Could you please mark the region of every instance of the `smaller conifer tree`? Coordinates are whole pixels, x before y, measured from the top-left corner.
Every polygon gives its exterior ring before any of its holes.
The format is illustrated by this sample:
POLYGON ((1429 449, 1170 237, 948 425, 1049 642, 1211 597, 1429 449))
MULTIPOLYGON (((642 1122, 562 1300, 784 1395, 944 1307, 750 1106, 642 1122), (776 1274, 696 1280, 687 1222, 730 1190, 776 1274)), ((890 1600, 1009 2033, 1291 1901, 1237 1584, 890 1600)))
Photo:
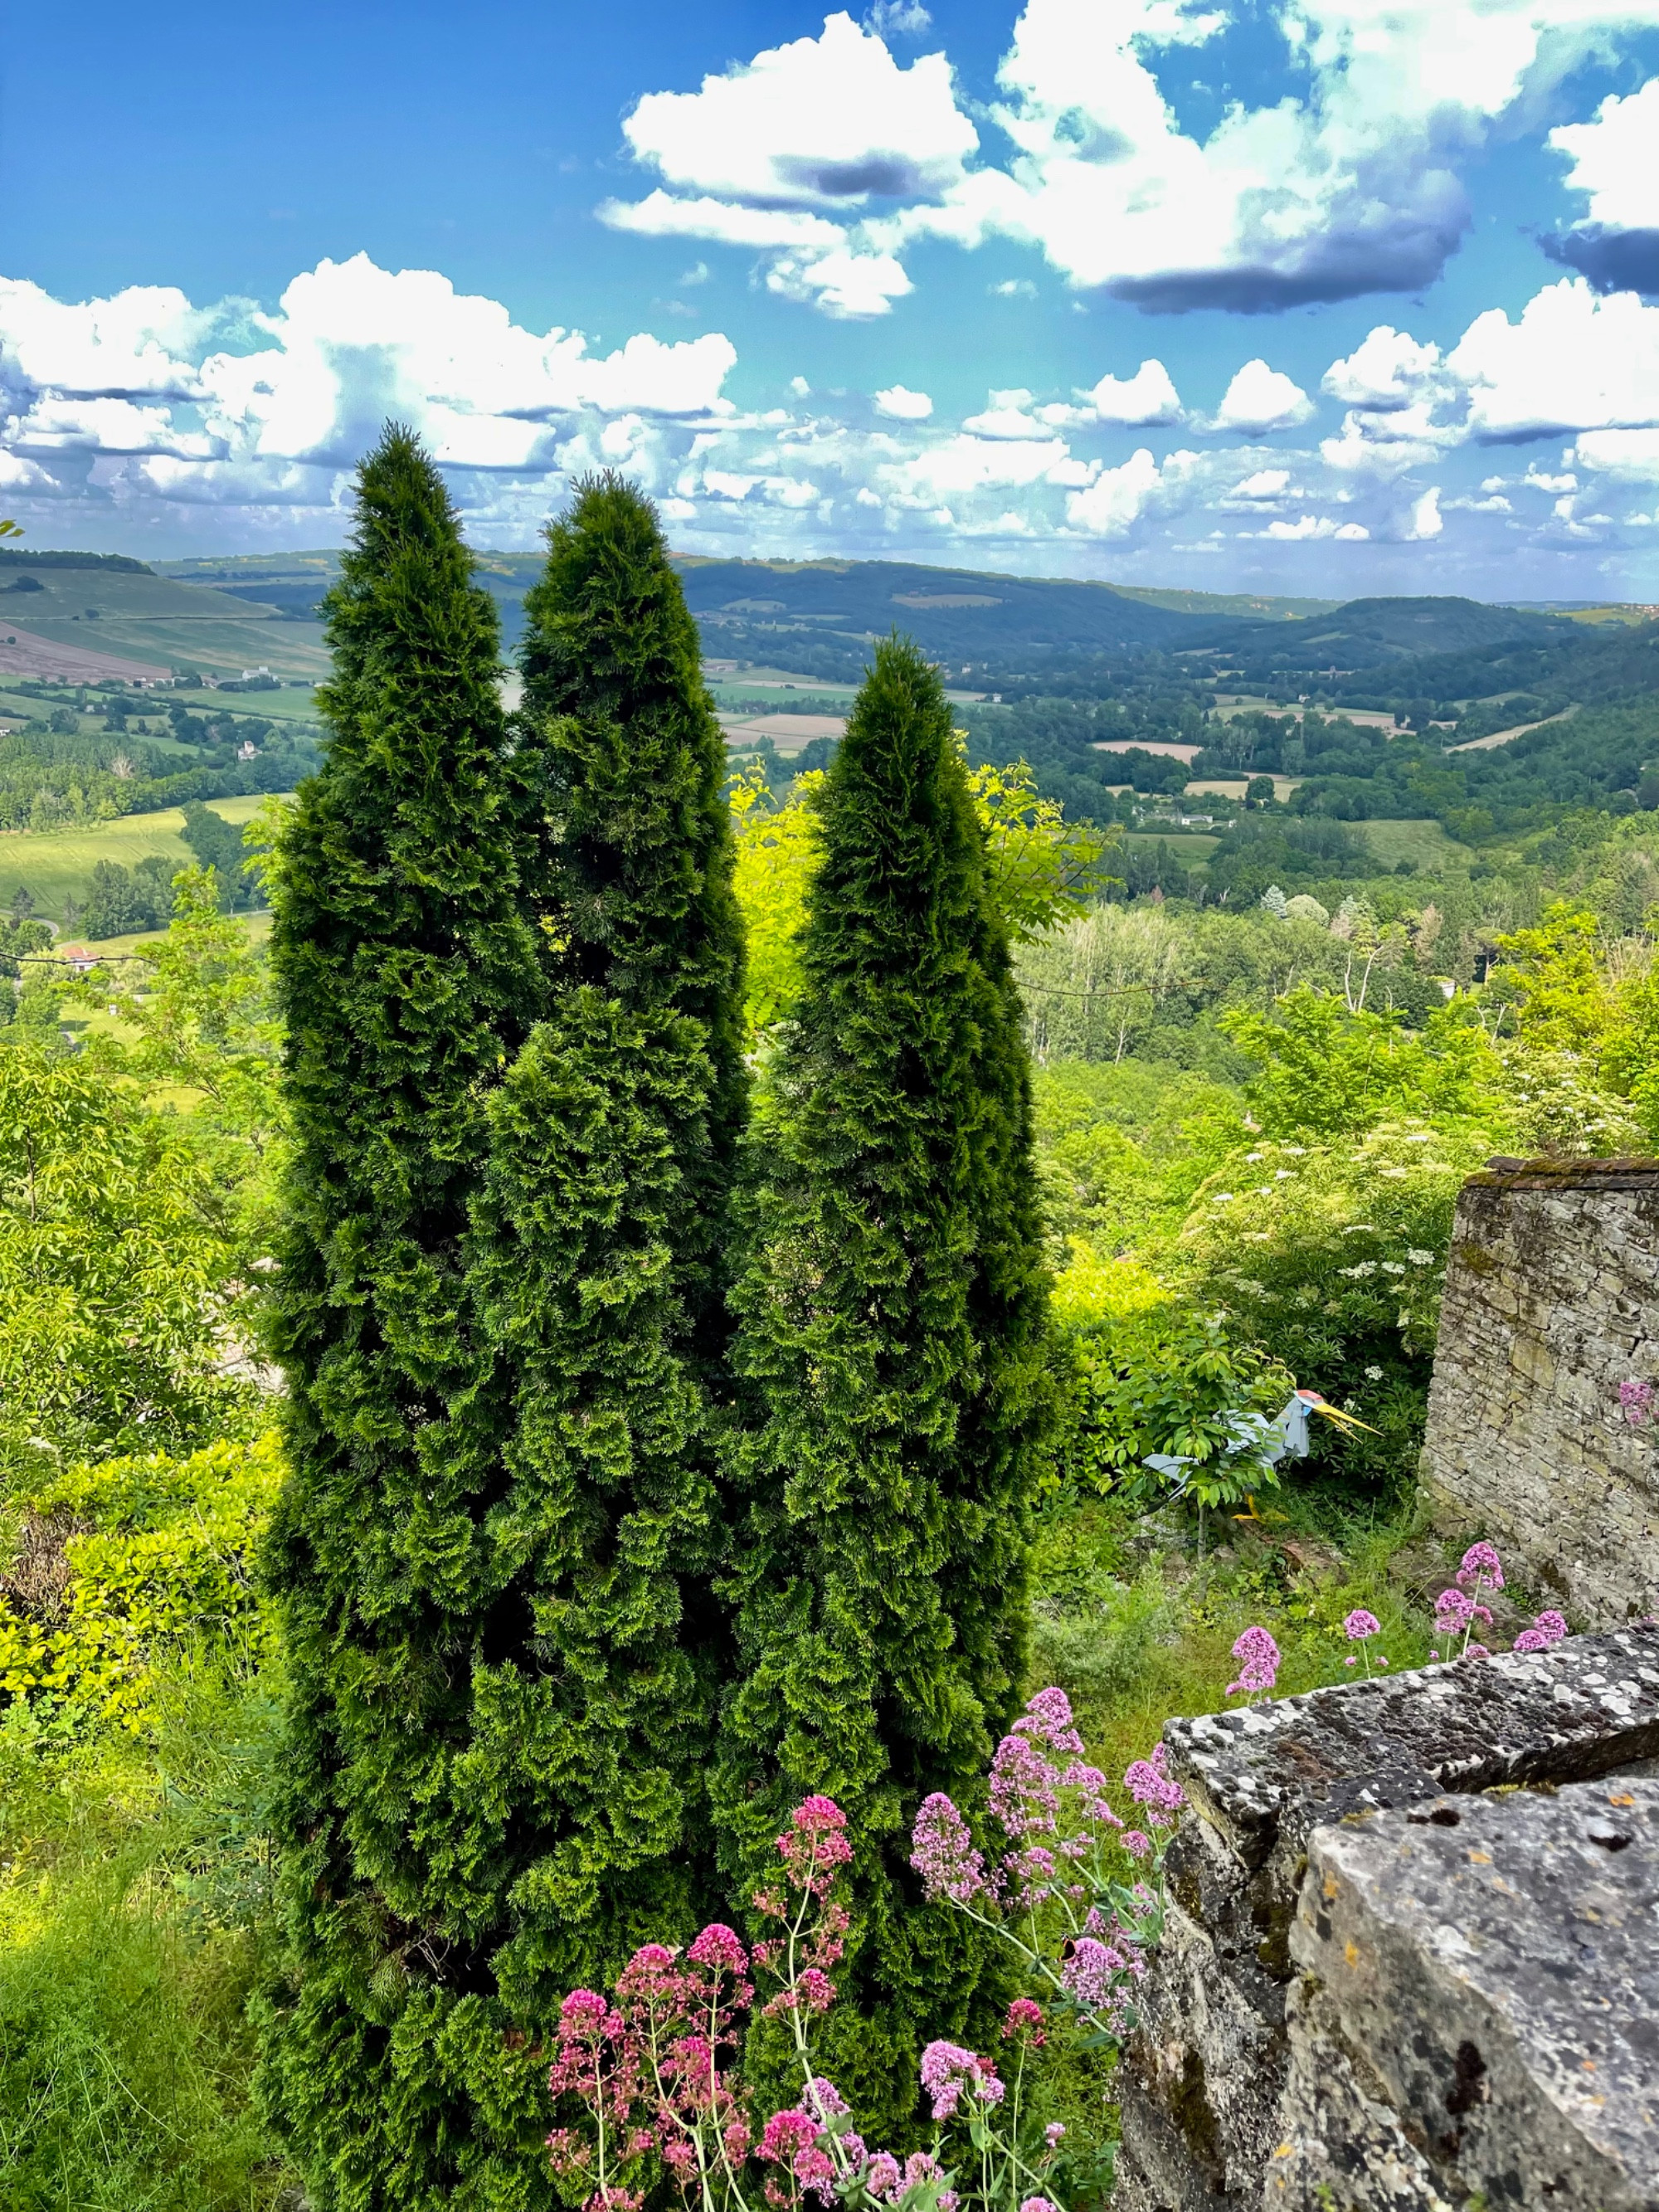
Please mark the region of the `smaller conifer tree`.
POLYGON ((804 991, 757 1116, 745 1258, 734 1291, 734 1363, 753 1394, 753 1429, 732 1455, 738 1498, 728 1589, 736 1621, 738 1681, 724 1712, 717 1797, 729 1873, 744 1883, 763 1877, 790 1806, 812 1790, 831 1795, 849 1814, 858 1899, 840 2004, 826 2021, 826 2067, 867 2123, 901 2133, 913 2118, 919 2042, 972 2028, 981 1959, 921 1902, 903 1860, 917 1804, 934 1789, 970 1797, 1021 1687, 1029 1502, 1042 1425, 1045 1292, 1031 1157, 1028 1073, 1006 940, 988 905, 983 846, 938 676, 908 642, 880 645, 822 794, 823 850, 803 941, 804 991))

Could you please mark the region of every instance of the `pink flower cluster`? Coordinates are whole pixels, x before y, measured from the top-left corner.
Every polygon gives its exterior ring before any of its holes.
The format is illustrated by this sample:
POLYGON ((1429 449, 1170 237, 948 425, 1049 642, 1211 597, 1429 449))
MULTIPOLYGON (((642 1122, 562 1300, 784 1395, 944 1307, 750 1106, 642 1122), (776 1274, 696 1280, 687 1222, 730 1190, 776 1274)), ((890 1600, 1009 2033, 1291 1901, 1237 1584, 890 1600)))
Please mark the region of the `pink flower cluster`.
POLYGON ((936 2040, 925 2046, 921 2064, 921 2084, 931 2098, 933 2118, 939 2122, 953 2117, 964 2091, 980 2104, 992 2106, 1001 2103, 1006 2090, 992 2063, 970 2051, 945 2040, 936 2040))
MULTIPOLYGON (((1140 1829, 1127 1832, 1108 1799, 1106 1777, 1081 1756, 1083 1748, 1066 1694, 1053 1686, 1037 1693, 995 1753, 990 1776, 990 1810, 1010 1847, 994 1867, 988 1869, 962 1814, 945 1793, 933 1793, 924 1801, 913 1827, 911 1863, 922 1878, 928 1898, 968 1910, 1003 1909, 1033 1914, 1059 1899, 1081 1906, 1090 1895, 1090 1872, 1105 1844, 1119 1840, 1132 1856, 1144 1856, 1152 1846, 1140 1829)), ((1186 1800, 1165 1769, 1161 1745, 1148 1759, 1132 1763, 1123 1784, 1134 1802, 1150 1808, 1146 1826, 1164 1828, 1186 1800)))
POLYGON ((1491 1543, 1482 1540, 1470 1546, 1464 1554, 1453 1586, 1441 1592, 1436 1601, 1435 1631, 1447 1638, 1463 1636, 1462 1650, 1451 1656, 1484 1657, 1491 1656, 1487 1646, 1472 1642, 1475 1623, 1489 1626, 1492 1620, 1492 1610, 1480 1600, 1482 1589, 1503 1589, 1504 1579, 1499 1555, 1491 1543))
MULTIPOLYGON (((711 1923, 684 1952, 654 1942, 640 1948, 617 1978, 613 1997, 578 1989, 562 2002, 549 2085, 554 2097, 583 2107, 586 2126, 558 2126, 546 2139, 555 2176, 586 2191, 584 2212, 641 2212, 651 2193, 654 2160, 678 2185, 688 2204, 745 2212, 757 2203, 743 2176, 750 2158, 764 2170, 762 2197, 773 2212, 801 2212, 810 2200, 829 2209, 842 2199, 886 2207, 925 2203, 934 2212, 961 2212, 935 2154, 870 2152, 835 2084, 812 2069, 807 2027, 836 1997, 824 1968, 840 1958, 849 1916, 834 1893, 836 1876, 854 1856, 846 1818, 831 1799, 813 1796, 797 1808, 778 1844, 787 1895, 762 1891, 756 1905, 784 1929, 748 1949, 731 1927, 711 1923), (767 1970, 782 1984, 763 2011, 787 2022, 803 2073, 797 2103, 771 2113, 756 2133, 737 2060, 755 2000, 751 1971, 767 1970)), ((1040 2180, 1018 2151, 1025 2057, 1047 2041, 1042 2007, 1029 1997, 1010 2002, 1001 2031, 1018 2059, 1012 2097, 993 2060, 945 2040, 930 2042, 921 2059, 920 2077, 939 2124, 971 2116, 981 2149, 987 2124, 1011 2172, 1040 2180)), ((1103 1804, 1103 1778, 1084 1765, 1064 1694, 1052 1691, 1032 1701, 1023 1728, 1005 1742, 1029 1753, 1037 1765, 1023 1769, 1011 1751, 1009 1807, 1016 1818, 1040 1823, 1045 1805, 1103 1804), (1043 1747, 1068 1761, 1051 1785, 1043 1747)), ((916 1856, 932 1896, 988 1896, 982 1863, 957 1809, 942 1796, 929 1800, 916 1824, 916 1856)), ((1159 1764, 1152 1771, 1165 1802, 1173 1789, 1159 1764)), ((1056 2212, 1046 2197, 1024 2199, 1033 2212, 1056 2212)), ((1063 2130, 1049 2129, 1046 2152, 1051 2155, 1063 2130)), ((1062 1852, 1070 1838, 1050 1827, 1062 1852)))
POLYGON ((1643 1425, 1652 1418, 1656 1387, 1650 1382, 1628 1379, 1619 1385, 1620 1403, 1626 1419, 1632 1425, 1643 1425))
POLYGON ((1233 1644, 1232 1656, 1241 1662, 1239 1678, 1227 1686, 1226 1695, 1244 1693, 1252 1704, 1256 1697, 1273 1690, 1281 1656, 1274 1638, 1266 1628, 1258 1625, 1247 1628, 1233 1644))
POLYGON ((1568 1628, 1565 1617, 1558 1611, 1549 1608, 1536 1615, 1533 1625, 1518 1634, 1513 1647, 1516 1650, 1534 1652, 1547 1650, 1566 1636, 1568 1628))

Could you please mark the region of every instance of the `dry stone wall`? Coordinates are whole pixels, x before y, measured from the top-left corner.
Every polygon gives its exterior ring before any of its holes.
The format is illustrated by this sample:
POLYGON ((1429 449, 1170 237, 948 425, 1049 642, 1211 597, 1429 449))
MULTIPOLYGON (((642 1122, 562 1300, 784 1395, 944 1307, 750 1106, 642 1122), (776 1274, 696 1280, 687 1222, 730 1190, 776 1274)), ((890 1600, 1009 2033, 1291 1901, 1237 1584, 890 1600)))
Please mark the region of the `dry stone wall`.
POLYGON ((1578 1163, 1498 1161, 1465 1184, 1456 1211, 1421 1466, 1423 1485, 1437 1522, 1462 1537, 1482 1530, 1527 1581, 1551 1591, 1577 1626, 1605 1625, 1659 1609, 1659 1387, 1647 1407, 1642 1393, 1659 1382, 1659 1162, 1595 1159, 1578 1163), (1621 1405, 1621 1385, 1637 1385, 1635 1405, 1621 1405))
POLYGON ((1492 2212, 1659 2212, 1659 1628, 1644 1625, 1529 1652, 1468 1660, 1167 1725, 1164 1741, 1192 1808, 1169 1852, 1170 1911, 1123 2070, 1119 2212, 1443 2212, 1482 2203, 1492 2212))

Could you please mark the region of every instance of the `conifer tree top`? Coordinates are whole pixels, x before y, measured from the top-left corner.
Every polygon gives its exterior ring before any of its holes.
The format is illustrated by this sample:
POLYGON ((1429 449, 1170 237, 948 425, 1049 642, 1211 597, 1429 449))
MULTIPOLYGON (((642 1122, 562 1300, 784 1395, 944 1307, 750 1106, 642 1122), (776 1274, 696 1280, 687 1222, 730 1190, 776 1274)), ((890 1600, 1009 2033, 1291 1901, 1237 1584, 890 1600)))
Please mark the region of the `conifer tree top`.
POLYGON ((625 718, 647 707, 653 693, 709 709, 701 676, 701 644, 653 503, 616 472, 578 479, 570 508, 548 529, 549 560, 543 579, 526 597, 530 623, 523 659, 527 693, 544 712, 625 718))
POLYGON ((902 1002, 914 994, 924 1030, 939 1010, 927 1002, 949 974, 963 981, 984 963, 1000 977, 1007 951, 987 913, 983 842, 953 737, 950 709, 937 672, 911 640, 896 636, 879 643, 822 794, 825 854, 813 891, 813 919, 804 944, 804 963, 813 986, 802 1002, 803 1029, 843 1034, 846 992, 902 1002))

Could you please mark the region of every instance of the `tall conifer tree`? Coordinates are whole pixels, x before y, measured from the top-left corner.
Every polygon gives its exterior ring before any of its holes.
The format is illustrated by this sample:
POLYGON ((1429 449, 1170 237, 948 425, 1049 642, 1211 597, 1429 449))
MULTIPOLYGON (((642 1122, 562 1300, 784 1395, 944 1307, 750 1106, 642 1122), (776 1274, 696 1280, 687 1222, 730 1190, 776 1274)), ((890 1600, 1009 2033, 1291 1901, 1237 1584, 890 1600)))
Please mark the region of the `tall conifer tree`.
POLYGON ((522 908, 525 836, 500 692, 499 631, 435 469, 414 438, 392 428, 359 471, 355 538, 326 609, 334 672, 319 702, 331 737, 323 770, 301 789, 283 851, 272 952, 288 1030, 286 1082, 295 1141, 272 1329, 288 1376, 290 1475, 274 1525, 268 1569, 286 1620, 293 1686, 277 1829, 283 1851, 288 1973, 268 2015, 263 2094, 294 2145, 318 2209, 447 2204, 454 2180, 534 2137, 535 2069, 489 2064, 502 2048, 489 1964, 526 1854, 524 1794, 478 1698, 477 1670, 524 1638, 523 1606, 491 1537, 507 1486, 500 1438, 510 1413, 510 1376, 478 1325, 467 1246, 489 1148, 489 1096, 540 1007, 545 988, 538 941, 522 908), (494 2099, 489 2125, 473 2129, 475 2106, 494 2099))
POLYGON ((514 1711, 558 1773, 545 1850, 515 1892, 520 1931, 496 1963, 504 1993, 527 2013, 578 1979, 597 1982, 645 1941, 688 1938, 714 1893, 705 1775, 726 1634, 709 1587, 720 1540, 714 1437, 722 1397, 727 1201, 745 1085, 741 1056, 742 958, 721 738, 702 678, 700 644, 650 501, 613 475, 579 483, 570 511, 550 529, 547 570, 527 596, 519 773, 541 834, 532 884, 549 977, 549 1006, 491 1106, 492 1152, 473 1243, 485 1322, 517 1378, 507 1455, 514 1487, 496 1540, 521 1561, 542 1673, 514 1686, 514 1711))
POLYGON ((692 1204, 677 1239, 675 1265, 694 1312, 704 1358, 716 1365, 726 1330, 723 1260, 732 1165, 748 1103, 743 1049, 742 920, 735 896, 725 747, 701 672, 701 643, 652 503, 614 472, 579 482, 570 512, 550 529, 545 574, 526 596, 525 710, 556 841, 547 853, 545 877, 562 985, 591 984, 635 1013, 669 1012, 700 1024, 710 1073, 704 1140, 680 1152, 692 1204))
POLYGON ((725 1712, 717 1796, 730 1871, 754 1880, 792 1803, 811 1790, 831 1794, 850 1815, 857 1905, 840 2004, 825 2020, 825 2066, 866 2120, 901 2131, 915 2113, 919 2042, 974 2027, 977 1957, 963 1948, 960 1925, 923 1909, 905 1866, 909 1825, 922 1796, 938 1788, 969 1799, 1020 1688, 1028 1502, 1044 1413, 1042 1346, 1046 1302, 1032 1166, 1027 1066, 1005 938, 988 908, 982 844, 938 676, 907 641, 880 645, 822 795, 823 850, 803 940, 805 991, 757 1118, 750 1243, 735 1291, 734 1364, 753 1389, 756 1426, 735 1456, 740 1492, 731 1571, 740 1682, 725 1712))

